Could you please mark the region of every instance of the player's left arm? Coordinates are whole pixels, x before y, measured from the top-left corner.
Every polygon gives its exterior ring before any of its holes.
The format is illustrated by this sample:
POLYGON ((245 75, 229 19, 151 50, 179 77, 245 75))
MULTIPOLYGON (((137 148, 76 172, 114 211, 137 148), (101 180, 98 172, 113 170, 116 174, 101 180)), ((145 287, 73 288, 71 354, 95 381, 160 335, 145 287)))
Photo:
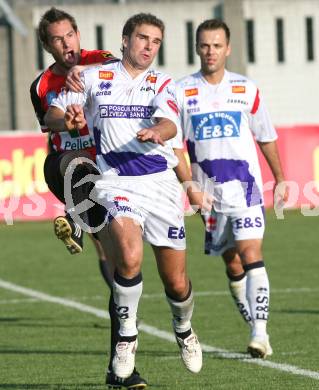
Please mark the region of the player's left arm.
POLYGON ((287 202, 289 197, 289 188, 286 183, 284 175, 281 164, 279 155, 276 140, 271 142, 257 142, 270 168, 275 179, 274 197, 274 201, 275 205, 279 205, 283 203, 283 204, 287 202))
POLYGON ((275 204, 279 202, 287 202, 289 195, 288 186, 286 185, 285 178, 282 167, 276 141, 277 137, 277 133, 272 124, 270 116, 261 96, 259 95, 259 91, 257 90, 255 101, 250 116, 250 126, 256 138, 256 140, 270 168, 275 180, 275 192, 274 190, 275 198, 275 204))
MULTIPOLYGON (((156 90, 154 98, 151 103, 153 111, 152 118, 154 125, 148 128, 141 129, 137 134, 137 139, 141 142, 152 142, 164 146, 166 141, 175 137, 177 133, 177 125, 179 122, 178 115, 179 113, 176 98, 176 87, 172 79, 165 77, 159 77, 157 87, 153 86, 156 90)), ((157 77, 154 76, 156 81, 157 77)))

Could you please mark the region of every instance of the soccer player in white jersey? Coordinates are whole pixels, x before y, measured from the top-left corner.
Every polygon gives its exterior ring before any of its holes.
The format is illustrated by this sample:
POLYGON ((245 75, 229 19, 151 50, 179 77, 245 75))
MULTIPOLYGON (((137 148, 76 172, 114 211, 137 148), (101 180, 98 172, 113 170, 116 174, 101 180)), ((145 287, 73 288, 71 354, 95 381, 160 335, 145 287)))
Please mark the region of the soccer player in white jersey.
MULTIPOLYGON (((177 99, 181 114, 181 121, 191 163, 192 180, 198 183, 201 189, 213 197, 213 207, 210 215, 205 216, 206 234, 205 253, 212 255, 222 255, 229 280, 230 291, 241 314, 251 327, 251 338, 247 349, 253 357, 265 357, 272 354, 266 327, 269 309, 269 283, 262 253, 262 243, 265 225, 264 217, 262 180, 253 135, 266 159, 273 174, 277 185, 281 183, 276 192, 283 202, 288 198, 276 145, 277 136, 257 87, 253 82, 241 75, 229 72, 225 68, 226 59, 230 53, 230 30, 224 22, 215 19, 205 21, 199 25, 196 34, 196 50, 201 62, 201 70, 177 82, 177 99)), ((189 181, 191 177, 184 161, 183 168, 179 167, 178 175, 181 181, 189 181)), ((201 203, 197 198, 203 196, 190 190, 188 192, 192 204, 201 203)), ((182 151, 176 151, 183 162, 182 151)))
POLYGON ((193 309, 193 295, 190 281, 186 273, 185 260, 185 235, 181 191, 173 169, 178 161, 167 141, 176 135, 178 115, 174 82, 166 75, 150 68, 163 40, 164 24, 152 14, 142 14, 133 15, 124 25, 122 37, 123 61, 85 70, 82 77, 84 92, 62 94, 52 104, 46 117, 47 124, 68 130, 83 127, 84 120, 83 105, 93 119, 98 165, 103 177, 96 184, 98 199, 109 211, 106 217, 107 228, 100 231, 101 243, 106 245, 116 268, 114 279, 113 292, 120 324, 120 340, 117 345, 113 365, 114 371, 119 378, 128 378, 134 367, 135 353, 137 346, 137 334, 136 319, 138 304, 142 291, 142 281, 141 266, 143 254, 143 238, 153 246, 159 272, 173 316, 173 326, 183 362, 191 372, 199 372, 202 365, 202 352, 196 335, 191 328, 191 320, 193 309))

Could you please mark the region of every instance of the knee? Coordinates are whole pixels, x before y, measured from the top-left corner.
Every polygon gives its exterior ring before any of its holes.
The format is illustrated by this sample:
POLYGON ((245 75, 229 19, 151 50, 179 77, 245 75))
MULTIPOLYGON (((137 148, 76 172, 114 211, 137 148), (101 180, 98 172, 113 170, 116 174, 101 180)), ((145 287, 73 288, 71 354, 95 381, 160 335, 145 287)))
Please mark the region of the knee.
POLYGON ((242 260, 243 264, 252 263, 261 260, 262 256, 261 250, 258 249, 252 246, 251 247, 247 247, 243 250, 241 251, 240 256, 242 260))
POLYGON ((223 255, 223 259, 226 267, 227 273, 234 276, 242 274, 244 271, 242 264, 241 258, 238 254, 235 249, 233 249, 226 251, 223 255))
POLYGON ((231 275, 235 276, 240 275, 245 272, 242 264, 241 261, 233 261, 231 262, 226 263, 226 269, 228 274, 231 275))
POLYGON ((125 275, 131 274, 129 275, 137 274, 140 270, 142 259, 142 252, 140 248, 138 246, 123 242, 121 248, 121 253, 119 256, 117 263, 118 268, 120 269, 120 273, 127 274, 125 275))
POLYGON ((169 296, 179 300, 182 299, 188 294, 190 286, 189 282, 186 278, 181 276, 181 277, 176 276, 176 277, 171 279, 165 283, 165 289, 169 296))

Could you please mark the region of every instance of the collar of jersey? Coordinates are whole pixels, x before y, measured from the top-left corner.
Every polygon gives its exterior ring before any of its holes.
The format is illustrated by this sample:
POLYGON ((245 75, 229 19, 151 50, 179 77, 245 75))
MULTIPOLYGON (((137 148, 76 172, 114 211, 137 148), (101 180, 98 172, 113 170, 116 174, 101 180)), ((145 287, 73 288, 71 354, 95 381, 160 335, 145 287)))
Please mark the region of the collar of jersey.
POLYGON ((136 77, 134 78, 132 78, 132 77, 125 68, 121 60, 117 65, 119 71, 128 79, 132 82, 135 82, 140 80, 144 78, 144 76, 148 73, 150 69, 149 68, 147 69, 136 77))

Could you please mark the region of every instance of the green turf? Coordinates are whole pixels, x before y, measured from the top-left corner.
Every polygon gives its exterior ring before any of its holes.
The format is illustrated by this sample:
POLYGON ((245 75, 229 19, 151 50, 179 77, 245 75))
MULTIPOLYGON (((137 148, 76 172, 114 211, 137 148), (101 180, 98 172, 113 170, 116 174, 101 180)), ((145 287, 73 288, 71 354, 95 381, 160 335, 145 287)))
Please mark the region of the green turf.
MULTIPOLYGON (((0 287, 0 389, 57 389, 105 389, 104 375, 108 354, 109 321, 90 314, 56 304, 31 299, 27 296, 0 287)), ((267 226, 264 244, 264 253, 272 288, 269 330, 274 353, 269 362, 291 365, 297 368, 319 372, 319 311, 318 300, 319 292, 318 259, 318 218, 301 216, 300 211, 285 212, 285 220, 277 220, 272 212, 267 212, 267 226)), ((51 222, 35 223, 16 223, 12 226, 0 225, 0 278, 5 281, 51 295, 71 299, 99 309, 107 309, 108 291, 99 274, 96 256, 91 242, 86 238, 84 254, 75 256, 69 255, 61 243, 54 238, 51 222)), ((245 362, 235 358, 227 358, 214 353, 205 353, 203 369, 199 375, 188 374, 181 364, 176 345, 152 335, 141 332, 137 360, 137 367, 149 382, 152 388, 160 390, 175 390, 225 389, 230 390, 267 389, 319 389, 319 380, 245 362)), ((193 325, 202 343, 232 352, 245 352, 249 335, 247 327, 241 319, 227 291, 227 284, 223 264, 219 258, 206 257, 202 253, 203 234, 201 220, 196 216, 186 218, 188 241, 188 268, 195 292, 205 292, 209 294, 196 296, 193 325)), ((159 329, 171 332, 170 316, 151 250, 146 246, 143 268, 145 296, 141 298, 139 314, 140 320, 159 329)))

